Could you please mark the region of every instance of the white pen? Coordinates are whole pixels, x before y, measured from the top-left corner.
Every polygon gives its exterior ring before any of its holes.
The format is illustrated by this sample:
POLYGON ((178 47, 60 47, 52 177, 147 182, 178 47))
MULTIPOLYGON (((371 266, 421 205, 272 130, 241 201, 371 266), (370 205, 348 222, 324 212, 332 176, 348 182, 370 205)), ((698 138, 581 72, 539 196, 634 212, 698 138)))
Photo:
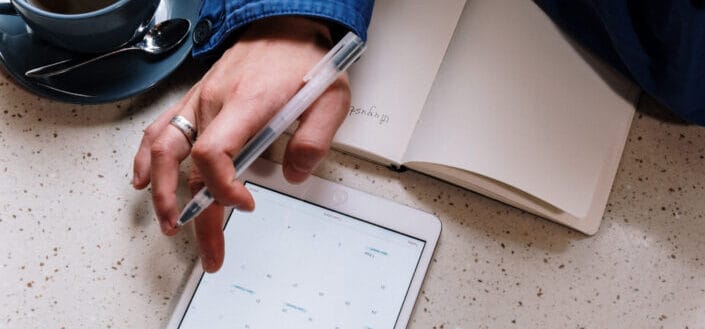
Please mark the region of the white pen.
MULTIPOLYGON (((309 107, 309 106, 322 95, 325 90, 354 62, 358 59, 365 49, 364 42, 352 32, 348 32, 321 60, 313 69, 304 76, 304 85, 274 117, 268 122, 266 126, 250 139, 233 161, 236 171, 236 179, 309 107)), ((209 191, 204 186, 184 208, 175 226, 181 227, 193 219, 215 201, 209 191)))

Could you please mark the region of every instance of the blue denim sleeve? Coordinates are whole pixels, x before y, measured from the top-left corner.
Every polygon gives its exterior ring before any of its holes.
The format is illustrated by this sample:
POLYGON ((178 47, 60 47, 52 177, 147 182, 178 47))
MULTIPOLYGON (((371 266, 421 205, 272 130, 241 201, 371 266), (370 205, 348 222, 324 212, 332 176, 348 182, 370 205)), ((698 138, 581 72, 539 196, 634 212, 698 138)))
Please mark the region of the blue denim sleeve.
POLYGON ((237 30, 253 21, 267 17, 283 15, 296 15, 313 17, 330 21, 336 23, 344 29, 355 32, 361 38, 366 39, 367 30, 371 17, 374 0, 203 0, 198 21, 194 30, 194 57, 204 57, 217 52, 225 40, 237 30))
POLYGON ((535 0, 538 5, 560 26, 577 40, 634 80, 645 91, 687 121, 705 126, 705 41, 705 1, 699 0, 684 1, 664 0, 645 0, 639 1, 617 0, 535 0))

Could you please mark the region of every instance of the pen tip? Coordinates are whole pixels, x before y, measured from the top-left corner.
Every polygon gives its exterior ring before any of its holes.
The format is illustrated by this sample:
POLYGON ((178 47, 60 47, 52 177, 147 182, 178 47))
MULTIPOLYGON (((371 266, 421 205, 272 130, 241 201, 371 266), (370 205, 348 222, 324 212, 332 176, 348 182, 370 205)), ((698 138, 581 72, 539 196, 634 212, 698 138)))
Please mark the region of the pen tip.
POLYGON ((201 211, 201 206, 196 203, 190 203, 182 212, 180 215, 179 219, 177 221, 175 226, 178 228, 184 225, 196 217, 201 211))

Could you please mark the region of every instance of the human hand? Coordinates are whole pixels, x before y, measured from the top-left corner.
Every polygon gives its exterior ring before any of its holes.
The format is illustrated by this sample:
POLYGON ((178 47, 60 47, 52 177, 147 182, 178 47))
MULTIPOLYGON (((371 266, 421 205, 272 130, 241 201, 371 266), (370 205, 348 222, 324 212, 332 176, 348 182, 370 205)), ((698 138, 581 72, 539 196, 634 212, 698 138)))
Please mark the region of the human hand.
MULTIPOLYGON (((253 23, 243 32, 238 41, 223 55, 197 84, 174 106, 162 114, 146 129, 134 161, 133 187, 143 189, 151 183, 153 206, 163 234, 172 235, 177 232, 175 226, 179 213, 176 197, 179 163, 191 154, 194 165, 188 182, 192 195, 206 185, 216 201, 194 221, 203 269, 208 272, 215 272, 221 267, 224 257, 223 217, 225 205, 246 211, 254 210, 254 201, 241 182, 237 182, 232 160, 249 138, 258 132, 272 117, 303 85, 302 78, 325 54, 332 45, 329 28, 320 22, 300 17, 275 17, 253 23), (197 140, 191 148, 183 133, 168 122, 178 114, 194 123, 198 132, 197 140)), ((326 154, 334 135, 347 113, 350 102, 350 91, 347 75, 343 75, 301 116, 298 128, 287 145, 283 163, 284 176, 292 183, 303 182, 326 154)))

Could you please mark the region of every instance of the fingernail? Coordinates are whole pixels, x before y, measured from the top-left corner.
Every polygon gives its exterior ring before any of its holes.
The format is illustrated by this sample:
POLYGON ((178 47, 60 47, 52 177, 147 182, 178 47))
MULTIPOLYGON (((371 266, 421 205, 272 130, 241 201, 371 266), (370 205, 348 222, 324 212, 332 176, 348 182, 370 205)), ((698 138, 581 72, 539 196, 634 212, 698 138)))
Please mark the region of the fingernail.
POLYGON ((305 160, 304 163, 298 162, 293 162, 289 163, 291 169, 300 173, 309 174, 310 174, 313 168, 316 165, 317 161, 313 160, 305 160))
POLYGON ((213 258, 207 255, 203 254, 200 255, 203 269, 207 272, 212 271, 215 265, 215 262, 213 258))
POLYGON ((165 221, 161 221, 160 224, 162 232, 166 235, 168 235, 171 231, 173 229, 169 223, 165 221))
POLYGON ((137 172, 133 172, 133 177, 131 181, 131 183, 133 187, 136 187, 138 180, 139 177, 137 172))

